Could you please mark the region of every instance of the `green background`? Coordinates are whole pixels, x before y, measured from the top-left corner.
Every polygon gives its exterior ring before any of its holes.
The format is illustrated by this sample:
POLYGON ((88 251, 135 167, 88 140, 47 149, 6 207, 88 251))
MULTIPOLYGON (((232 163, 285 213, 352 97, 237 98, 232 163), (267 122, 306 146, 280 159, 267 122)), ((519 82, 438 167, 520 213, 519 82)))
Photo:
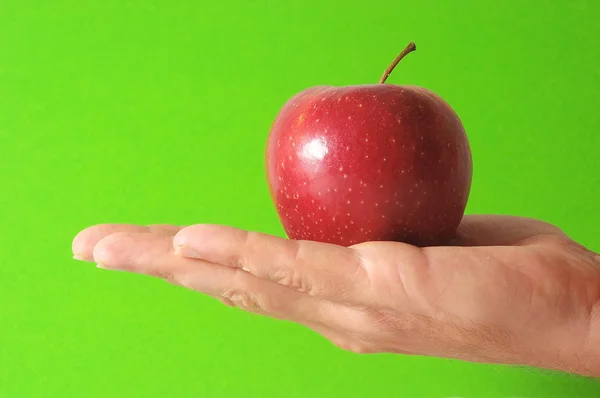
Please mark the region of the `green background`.
POLYGON ((358 356, 340 351, 319 336, 296 325, 260 318, 229 309, 206 297, 149 278, 102 271, 71 259, 70 240, 79 230, 91 224, 109 222, 186 224, 212 222, 283 235, 268 195, 263 174, 263 151, 269 127, 280 107, 291 95, 312 85, 375 83, 395 55, 412 39, 419 50, 405 59, 388 82, 423 85, 439 93, 458 111, 469 134, 474 154, 474 183, 468 212, 505 213, 532 216, 555 222, 583 244, 599 251, 600 143, 600 3, 592 1, 460 1, 324 0, 186 1, 146 0, 66 1, 0 0, 0 397, 19 398, 54 397, 416 397, 599 396, 600 383, 572 376, 427 358, 391 356, 358 356))

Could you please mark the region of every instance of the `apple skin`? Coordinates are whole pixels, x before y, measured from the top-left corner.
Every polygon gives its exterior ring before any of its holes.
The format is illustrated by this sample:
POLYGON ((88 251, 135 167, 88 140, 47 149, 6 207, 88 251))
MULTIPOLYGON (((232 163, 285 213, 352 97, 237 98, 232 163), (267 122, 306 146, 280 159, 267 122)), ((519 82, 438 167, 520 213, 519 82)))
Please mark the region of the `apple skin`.
POLYGON ((269 191, 288 238, 323 242, 346 246, 368 241, 397 241, 419 246, 443 245, 452 241, 463 216, 470 192, 472 177, 472 158, 469 143, 460 119, 451 107, 435 93, 421 87, 378 84, 340 87, 324 86, 310 88, 292 97, 283 107, 273 123, 268 140, 265 158, 269 191))

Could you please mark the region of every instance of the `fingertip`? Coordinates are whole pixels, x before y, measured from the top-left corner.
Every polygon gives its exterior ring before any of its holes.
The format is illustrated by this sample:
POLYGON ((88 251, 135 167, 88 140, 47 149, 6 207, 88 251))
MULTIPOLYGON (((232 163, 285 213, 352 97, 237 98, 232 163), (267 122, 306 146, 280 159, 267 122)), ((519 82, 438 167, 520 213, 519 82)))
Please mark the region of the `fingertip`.
POLYGON ((101 265, 99 268, 106 268, 115 269, 121 264, 129 263, 129 259, 127 258, 128 249, 131 245, 131 233, 119 232, 104 237, 99 240, 93 249, 92 255, 92 259, 96 264, 101 265))
POLYGON ((93 249, 98 240, 97 236, 99 231, 103 227, 100 225, 96 225, 84 229, 77 233, 72 242, 72 248, 73 258, 77 260, 84 261, 93 261, 93 257, 92 255, 93 249))
POLYGON ((127 224, 98 224, 81 230, 75 237, 72 242, 72 251, 74 259, 82 261, 94 261, 93 252, 95 247, 102 239, 115 233, 123 231, 130 232, 146 232, 149 228, 143 226, 127 224))

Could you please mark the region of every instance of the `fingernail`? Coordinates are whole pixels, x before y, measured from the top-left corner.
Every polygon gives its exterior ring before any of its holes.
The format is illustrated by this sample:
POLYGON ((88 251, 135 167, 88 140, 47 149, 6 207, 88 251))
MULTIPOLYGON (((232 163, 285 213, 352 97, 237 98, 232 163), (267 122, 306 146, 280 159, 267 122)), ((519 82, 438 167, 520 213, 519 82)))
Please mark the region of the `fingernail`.
POLYGON ((109 268, 104 265, 105 264, 98 263, 97 262, 96 267, 100 269, 108 270, 109 268))
POLYGON ((176 255, 184 257, 191 258, 199 259, 202 257, 196 251, 184 245, 181 245, 176 248, 175 253, 176 255))
POLYGON ((80 261, 89 261, 84 258, 84 257, 77 254, 74 254, 73 257, 73 259, 80 261))

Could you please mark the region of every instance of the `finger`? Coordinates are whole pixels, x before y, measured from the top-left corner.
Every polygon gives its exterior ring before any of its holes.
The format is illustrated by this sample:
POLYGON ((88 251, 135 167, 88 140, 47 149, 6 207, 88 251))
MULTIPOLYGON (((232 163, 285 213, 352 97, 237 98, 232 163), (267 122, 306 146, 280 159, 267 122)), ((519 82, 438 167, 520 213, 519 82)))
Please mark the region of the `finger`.
POLYGON ((77 234, 72 243, 72 249, 74 258, 85 261, 93 261, 92 253, 94 248, 99 241, 105 237, 118 232, 145 233, 153 233, 167 235, 175 235, 182 227, 164 224, 158 224, 146 226, 127 224, 100 224, 85 229, 77 234))
POLYGON ((96 246, 93 253, 94 259, 104 268, 145 274, 161 278, 175 284, 195 290, 214 297, 225 299, 224 302, 229 303, 248 311, 297 322, 322 322, 325 315, 331 311, 331 304, 286 288, 272 282, 258 278, 243 270, 186 258, 174 255, 172 237, 158 234, 121 232, 103 238, 96 246))
POLYGON ((257 276, 314 296, 337 302, 353 301, 359 303, 368 290, 368 279, 359 257, 353 249, 339 246, 315 242, 284 239, 269 235, 245 231, 229 227, 216 225, 195 225, 181 230, 174 238, 174 245, 180 255, 245 270, 257 276))
POLYGON ((546 222, 530 218, 501 215, 469 215, 464 217, 457 231, 457 240, 456 244, 460 246, 507 246, 519 244, 534 236, 545 235, 567 236, 559 228, 546 222))

